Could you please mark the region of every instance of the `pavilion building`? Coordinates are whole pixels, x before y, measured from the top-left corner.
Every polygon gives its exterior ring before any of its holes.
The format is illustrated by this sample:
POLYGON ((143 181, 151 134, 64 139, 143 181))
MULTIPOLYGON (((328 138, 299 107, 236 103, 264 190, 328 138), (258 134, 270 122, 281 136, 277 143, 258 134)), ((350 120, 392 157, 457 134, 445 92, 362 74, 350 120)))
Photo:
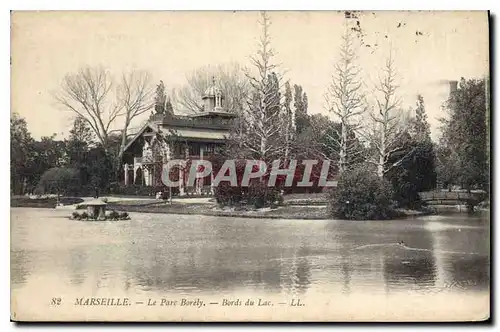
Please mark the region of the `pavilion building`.
MULTIPOLYGON (((213 79, 212 85, 208 87, 201 98, 203 102, 203 110, 193 115, 153 114, 147 122, 126 145, 123 156, 124 184, 136 184, 148 186, 162 186, 161 173, 164 164, 170 159, 185 159, 190 160, 203 159, 214 153, 216 149, 224 146, 231 130, 236 114, 227 111, 224 106, 224 95, 213 79)), ((194 191, 198 194, 208 191, 213 191, 208 182, 198 178, 194 188, 186 188, 187 179, 184 172, 179 168, 179 195, 185 195, 187 190, 194 191)))

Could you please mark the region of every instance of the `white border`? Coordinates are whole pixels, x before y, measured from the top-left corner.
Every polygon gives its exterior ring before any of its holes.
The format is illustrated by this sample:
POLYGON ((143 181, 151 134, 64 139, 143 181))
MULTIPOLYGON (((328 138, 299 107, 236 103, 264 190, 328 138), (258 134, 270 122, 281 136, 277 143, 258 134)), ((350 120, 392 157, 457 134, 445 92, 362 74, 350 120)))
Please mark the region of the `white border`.
MULTIPOLYGON (((9 121, 10 99, 10 68, 8 67, 10 50, 10 10, 196 10, 258 10, 262 9, 273 10, 341 10, 345 9, 360 10, 491 10, 493 15, 500 13, 498 0, 451 1, 439 0, 403 1, 391 2, 387 1, 351 0, 343 2, 319 1, 290 0, 282 1, 257 0, 241 2, 216 0, 197 0, 169 1, 147 0, 136 1, 124 0, 120 1, 90 0, 70 1, 66 0, 54 1, 7 0, 1 3, 2 10, 0 12, 1 32, 0 36, 3 49, 0 54, 2 89, 0 89, 2 108, 0 123, 6 127, 0 133, 4 136, 1 143, 3 159, 10 155, 10 148, 7 143, 10 139, 9 121)), ((10 245, 10 190, 7 186, 10 180, 10 168, 6 160, 0 164, 2 168, 0 173, 4 177, 1 201, 1 208, 4 213, 2 220, 3 226, 7 228, 3 231, 5 242, 10 245)), ((8 321, 10 314, 10 288, 10 273, 2 273, 2 285, 6 288, 2 297, 2 331, 15 329, 17 327, 8 321)), ((1 257, 3 270, 9 272, 10 258, 7 248, 3 249, 1 257)), ((302 327, 298 326, 262 326, 258 329, 269 330, 279 328, 286 328, 293 331, 302 328, 313 328, 309 326, 302 327)), ((196 327, 174 325, 167 328, 172 329, 184 328, 189 330, 196 327)), ((500 143, 498 137, 494 143, 494 156, 500 147, 500 143)), ((108 330, 121 331, 124 326, 108 327, 108 330)), ((228 328, 232 330, 236 326, 216 326, 208 329, 228 328)), ((427 331, 435 330, 439 327, 421 326, 427 331)), ((60 329, 67 330, 75 328, 63 324, 60 329)), ((448 326, 455 330, 470 327, 448 326)), ((498 258, 495 254, 495 261, 491 262, 492 266, 497 265, 498 258)), ((79 329, 84 331, 92 329, 81 325, 79 329)), ((132 326, 133 330, 142 329, 142 326, 132 326)), ((24 327, 24 330, 30 330, 38 327, 24 327)), ((328 330, 330 326, 314 328, 328 330)), ((498 91, 498 86, 491 94, 496 95, 498 91)), ((369 327, 352 327, 356 329, 364 329, 369 327)), ((493 42, 499 42, 497 34, 493 42)), ((498 321, 498 306, 495 306, 497 317, 498 321)), ((245 326, 240 329, 248 329, 253 326, 245 326)), ((500 120, 495 116, 495 122, 493 126, 500 120)), ((386 325, 378 328, 387 329, 386 325)), ((44 328, 52 329, 53 325, 44 328)), ((491 74, 496 78, 496 72, 491 74)), ((393 326, 398 329, 403 326, 393 326)), ((495 79, 495 86, 499 85, 495 79)), ((493 236, 498 239, 497 233, 493 236)), ((148 326, 146 328, 159 328, 148 326)), ((498 17, 496 22, 498 26, 498 17)))

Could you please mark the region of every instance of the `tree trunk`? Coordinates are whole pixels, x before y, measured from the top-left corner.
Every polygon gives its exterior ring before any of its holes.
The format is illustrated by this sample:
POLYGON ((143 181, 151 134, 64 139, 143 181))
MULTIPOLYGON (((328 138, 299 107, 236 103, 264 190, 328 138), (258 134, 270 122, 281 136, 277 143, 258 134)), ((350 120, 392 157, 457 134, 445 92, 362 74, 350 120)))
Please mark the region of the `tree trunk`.
POLYGON ((384 172, 384 156, 380 155, 379 158, 379 160, 377 166, 377 174, 379 178, 383 178, 384 172))
POLYGON ((341 124, 341 137, 339 159, 339 173, 342 174, 345 170, 346 161, 347 153, 347 139, 346 126, 344 121, 342 121, 341 124))

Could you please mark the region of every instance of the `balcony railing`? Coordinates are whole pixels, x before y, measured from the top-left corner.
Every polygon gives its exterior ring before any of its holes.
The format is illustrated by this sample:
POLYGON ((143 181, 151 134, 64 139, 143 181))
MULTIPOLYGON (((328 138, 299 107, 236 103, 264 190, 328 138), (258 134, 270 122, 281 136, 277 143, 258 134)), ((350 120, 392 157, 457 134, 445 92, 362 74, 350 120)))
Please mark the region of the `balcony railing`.
POLYGON ((153 157, 134 157, 134 164, 148 164, 158 162, 166 162, 166 157, 161 156, 160 156, 153 157))

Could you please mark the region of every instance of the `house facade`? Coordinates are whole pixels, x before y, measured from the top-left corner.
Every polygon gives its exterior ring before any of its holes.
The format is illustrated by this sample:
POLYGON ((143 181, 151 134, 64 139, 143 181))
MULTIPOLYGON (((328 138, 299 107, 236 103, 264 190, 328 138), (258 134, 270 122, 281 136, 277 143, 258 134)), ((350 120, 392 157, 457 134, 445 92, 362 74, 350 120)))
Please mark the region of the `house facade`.
MULTIPOLYGON (((134 184, 149 186, 162 186, 161 175, 163 164, 172 159, 180 159, 193 160, 207 158, 226 143, 236 115, 224 109, 224 96, 222 92, 216 85, 214 80, 201 98, 203 102, 203 110, 198 113, 190 115, 154 114, 125 147, 122 161, 124 173, 123 181, 125 185, 134 184)), ((187 188, 185 170, 177 169, 178 177, 171 180, 179 180, 179 195, 185 195, 189 190, 200 194, 207 191, 212 191, 210 179, 197 179, 194 188, 187 188)))

